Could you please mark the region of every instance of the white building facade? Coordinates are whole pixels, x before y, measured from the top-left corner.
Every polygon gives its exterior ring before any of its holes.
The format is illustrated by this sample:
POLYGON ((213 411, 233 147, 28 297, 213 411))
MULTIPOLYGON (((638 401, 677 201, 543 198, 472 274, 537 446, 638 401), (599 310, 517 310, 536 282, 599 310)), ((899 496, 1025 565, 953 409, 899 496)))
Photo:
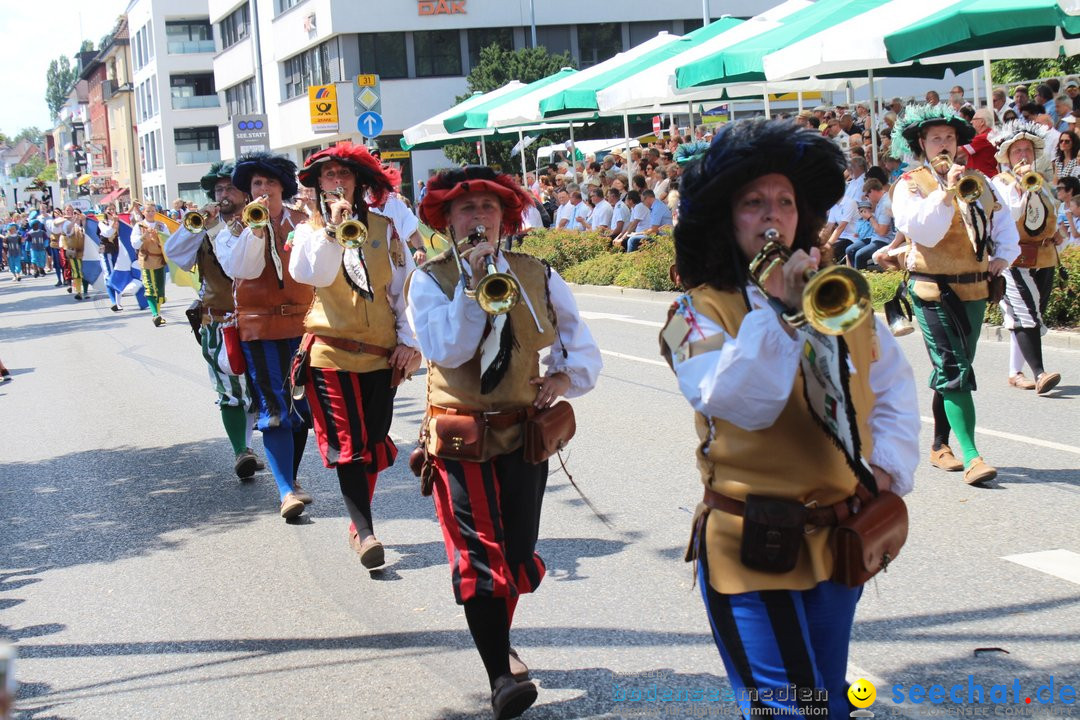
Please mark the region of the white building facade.
POLYGON ((177 198, 199 202, 205 201, 205 196, 199 188, 199 178, 208 171, 210 163, 221 158, 218 129, 227 119, 214 83, 213 66, 215 47, 207 0, 132 0, 127 10, 134 92, 135 128, 139 146, 141 183, 145 197, 163 206, 177 198))
MULTIPOLYGON (((703 25, 703 0, 620 0, 616 2, 581 2, 577 0, 209 0, 209 14, 217 49, 213 64, 214 79, 228 116, 266 113, 270 147, 300 163, 311 153, 341 139, 361 140, 353 99, 355 79, 360 74, 380 75, 383 132, 377 140, 385 159, 399 164, 406 181, 402 190, 408 193, 415 179, 426 179, 430 170, 448 163, 441 151, 402 152, 398 143, 404 129, 450 107, 466 90, 466 77, 483 47, 497 43, 509 49, 530 47, 534 16, 538 44, 557 54, 568 50, 581 68, 592 65, 665 31, 681 34, 703 25), (307 87, 330 84, 337 86, 338 131, 314 132, 312 126, 307 87)), ((709 0, 711 20, 726 14, 747 18, 776 5, 778 0, 709 0)), ((234 124, 223 118, 220 139, 222 157, 235 157, 234 124)))

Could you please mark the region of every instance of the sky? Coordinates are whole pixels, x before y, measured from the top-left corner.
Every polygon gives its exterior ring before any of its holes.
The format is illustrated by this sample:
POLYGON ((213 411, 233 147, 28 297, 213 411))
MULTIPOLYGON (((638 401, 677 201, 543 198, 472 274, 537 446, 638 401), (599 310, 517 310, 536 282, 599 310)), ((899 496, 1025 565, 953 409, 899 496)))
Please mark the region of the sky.
POLYGON ((50 61, 66 54, 71 60, 84 38, 92 40, 96 49, 102 37, 114 29, 117 18, 127 9, 128 0, 37 0, 0 0, 0 27, 5 28, 4 40, 0 45, 0 131, 12 137, 25 127, 36 126, 43 131, 53 126, 45 100, 46 74, 50 61))

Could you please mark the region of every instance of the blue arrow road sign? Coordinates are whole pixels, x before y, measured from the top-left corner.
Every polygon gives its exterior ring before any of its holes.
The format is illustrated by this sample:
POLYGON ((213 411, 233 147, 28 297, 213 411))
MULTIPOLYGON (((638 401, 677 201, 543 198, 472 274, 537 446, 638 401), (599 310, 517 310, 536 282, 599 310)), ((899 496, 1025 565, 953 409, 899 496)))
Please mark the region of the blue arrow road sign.
POLYGON ((363 113, 359 116, 357 125, 359 131, 364 137, 373 138, 379 136, 383 130, 384 126, 384 122, 382 116, 376 112, 368 111, 363 113))

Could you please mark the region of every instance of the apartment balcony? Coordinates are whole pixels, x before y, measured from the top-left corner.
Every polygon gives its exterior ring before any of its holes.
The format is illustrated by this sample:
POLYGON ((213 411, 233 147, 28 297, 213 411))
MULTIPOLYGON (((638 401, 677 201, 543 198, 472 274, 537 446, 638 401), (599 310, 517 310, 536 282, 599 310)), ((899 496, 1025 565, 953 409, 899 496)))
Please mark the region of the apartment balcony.
POLYGON ((203 96, 194 96, 172 97, 171 100, 172 109, 176 110, 193 109, 220 107, 220 97, 216 94, 203 96))
POLYGON ((197 164, 217 162, 221 159, 221 153, 218 148, 213 150, 187 151, 177 150, 176 155, 177 165, 197 164))
POLYGON ((212 38, 205 40, 184 41, 176 40, 171 40, 167 42, 169 54, 183 54, 214 53, 216 50, 215 42, 212 38))

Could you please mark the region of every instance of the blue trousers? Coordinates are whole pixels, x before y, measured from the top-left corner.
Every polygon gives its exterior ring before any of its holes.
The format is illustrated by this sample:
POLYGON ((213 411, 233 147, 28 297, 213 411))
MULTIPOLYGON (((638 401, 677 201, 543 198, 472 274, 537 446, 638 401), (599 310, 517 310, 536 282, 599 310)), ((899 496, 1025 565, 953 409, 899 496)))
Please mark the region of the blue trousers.
POLYGON ((870 239, 854 241, 846 250, 846 255, 849 265, 856 269, 865 269, 872 259, 873 253, 889 244, 890 241, 870 239))
POLYGON ((863 588, 850 588, 827 580, 806 591, 773 590, 723 595, 710 588, 704 554, 702 550, 698 577, 714 637, 742 714, 747 720, 770 713, 765 708, 784 708, 776 714, 803 712, 808 717, 821 717, 820 708, 828 706, 828 716, 834 720, 848 717, 846 670, 849 644, 856 606, 863 588))

